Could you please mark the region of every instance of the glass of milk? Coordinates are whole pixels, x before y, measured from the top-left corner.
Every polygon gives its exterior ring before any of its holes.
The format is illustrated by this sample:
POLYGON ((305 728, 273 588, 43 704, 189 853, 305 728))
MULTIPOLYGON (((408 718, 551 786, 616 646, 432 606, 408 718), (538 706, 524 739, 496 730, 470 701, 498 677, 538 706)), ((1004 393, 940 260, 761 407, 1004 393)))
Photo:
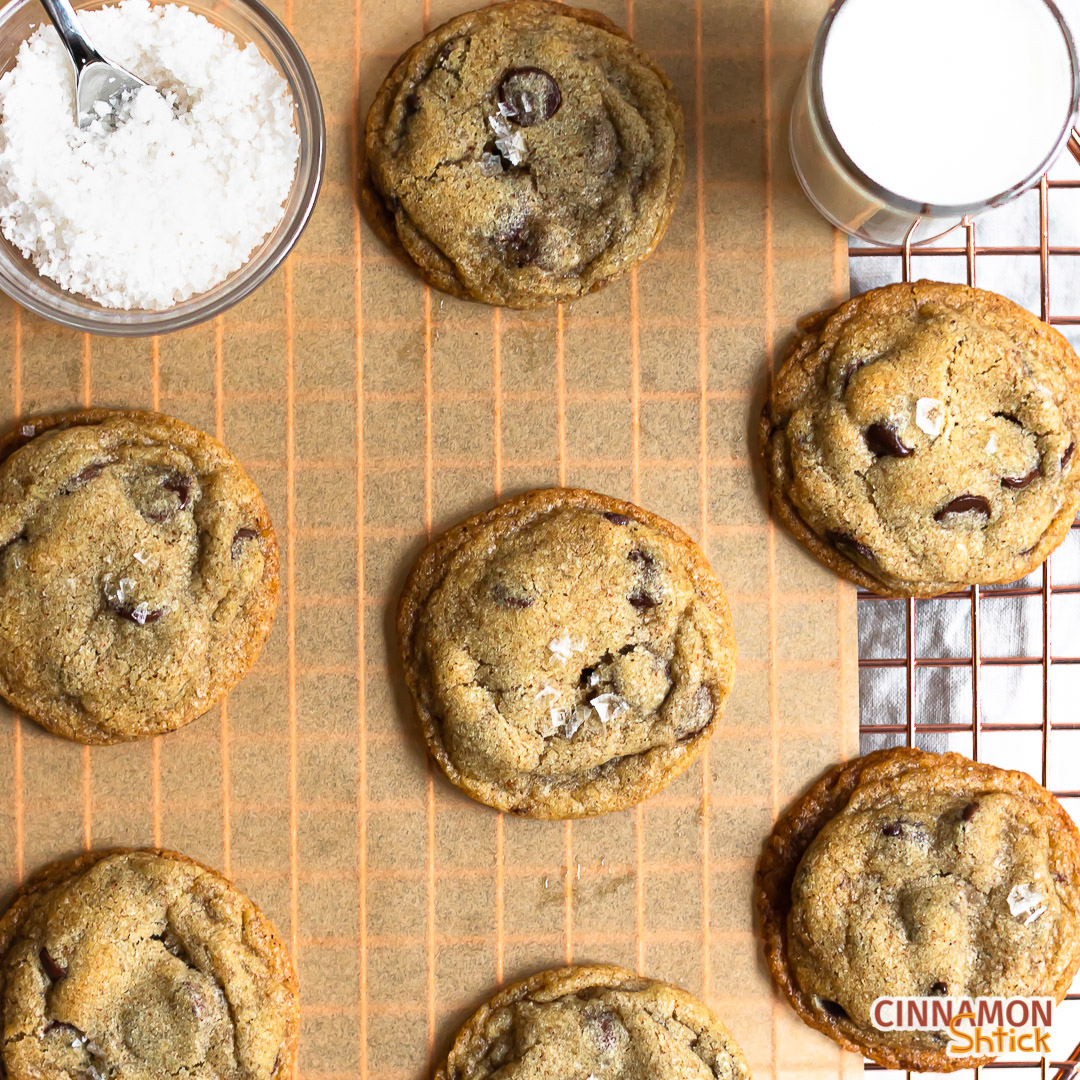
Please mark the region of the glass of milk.
POLYGON ((1063 148, 1077 119, 1080 73, 1075 46, 1062 15, 1052 0, 835 0, 820 29, 793 107, 790 130, 791 157, 804 190, 823 215, 845 232, 882 245, 926 241, 970 217, 1008 201, 1036 183, 1063 148))

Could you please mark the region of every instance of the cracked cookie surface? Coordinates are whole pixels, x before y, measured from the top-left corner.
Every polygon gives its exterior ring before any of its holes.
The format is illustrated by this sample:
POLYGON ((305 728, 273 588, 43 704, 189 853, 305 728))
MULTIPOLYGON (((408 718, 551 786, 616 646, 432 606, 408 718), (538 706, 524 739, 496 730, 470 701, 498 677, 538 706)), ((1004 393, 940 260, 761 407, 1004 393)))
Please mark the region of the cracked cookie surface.
POLYGON ((722 589, 701 551, 674 525, 638 507, 586 491, 555 489, 525 493, 455 527, 425 550, 406 584, 399 611, 399 638, 406 674, 431 752, 450 780, 475 798, 496 808, 535 817, 584 817, 637 803, 670 781, 696 758, 714 731, 734 678, 735 645, 729 609, 722 589))
POLYGON ((878 997, 919 996, 955 998, 1041 996, 1063 999, 1080 964, 1080 833, 1054 797, 1024 773, 1006 771, 959 756, 900 748, 873 753, 831 770, 779 821, 767 845, 758 871, 758 904, 768 963, 776 980, 802 1018, 849 1049, 857 1049, 888 1068, 939 1071, 972 1067, 974 1060, 947 1056, 941 1032, 879 1032, 872 1023, 871 1006, 878 997))
POLYGON ((932 595, 980 584, 1012 582, 1035 570, 1064 538, 1080 506, 1080 361, 1063 336, 1002 296, 964 286, 924 281, 878 288, 805 322, 775 380, 761 423, 761 444, 775 511, 797 538, 828 565, 861 586, 890 595, 932 595))
POLYGON ((0 691, 16 708, 58 734, 86 743, 106 743, 146 737, 175 729, 207 711, 252 666, 270 632, 278 594, 278 550, 268 514, 258 490, 233 457, 215 440, 178 420, 152 413, 94 411, 25 421, 0 447, 0 691))
POLYGON ((481 1080, 496 1075, 507 1080, 639 1080, 750 1080, 750 1073, 742 1052, 722 1023, 700 1002, 678 987, 641 977, 614 966, 586 966, 542 972, 503 991, 478 1011, 459 1033, 446 1060, 435 1073, 436 1080, 481 1080))
POLYGON ((366 162, 360 190, 370 218, 387 241, 401 245, 429 283, 455 295, 499 305, 531 307, 571 300, 606 284, 652 252, 667 227, 680 189, 685 166, 682 111, 667 76, 616 25, 598 13, 544 0, 510 0, 459 16, 432 32, 399 60, 374 99, 366 124, 366 162))
POLYGON ((284 947, 264 915, 226 879, 182 856, 164 851, 92 853, 50 868, 23 891, 0 921, 0 998, 3 1010, 2 1071, 11 1080, 157 1080, 170 1075, 196 1080, 279 1080, 290 1075, 299 1031, 299 1000, 296 978, 284 947))

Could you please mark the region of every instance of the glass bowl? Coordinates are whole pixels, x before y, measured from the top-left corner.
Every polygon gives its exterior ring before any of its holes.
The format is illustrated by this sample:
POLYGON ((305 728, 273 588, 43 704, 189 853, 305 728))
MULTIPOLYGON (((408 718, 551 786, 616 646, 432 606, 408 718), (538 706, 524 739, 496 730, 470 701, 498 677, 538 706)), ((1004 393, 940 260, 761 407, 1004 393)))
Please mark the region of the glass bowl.
MULTIPOLYGON (((212 289, 163 310, 122 310, 106 308, 89 299, 67 291, 38 272, 32 263, 0 234, 0 289, 22 306, 65 327, 86 332, 119 336, 142 336, 163 334, 183 329, 215 317, 252 292, 276 270, 298 240, 315 206, 325 164, 325 128, 321 100, 313 74, 300 48, 283 24, 260 0, 166 0, 182 4, 233 34, 241 45, 252 43, 287 82, 294 101, 294 122, 301 142, 296 172, 281 221, 250 254, 244 265, 212 289)), ((37 0, 14 0, 0 11, 0 75, 14 67, 19 46, 47 17, 37 0)), ((77 9, 95 9, 117 0, 73 0, 77 9)), ((122 212, 123 194, 118 191, 117 212, 122 212)))

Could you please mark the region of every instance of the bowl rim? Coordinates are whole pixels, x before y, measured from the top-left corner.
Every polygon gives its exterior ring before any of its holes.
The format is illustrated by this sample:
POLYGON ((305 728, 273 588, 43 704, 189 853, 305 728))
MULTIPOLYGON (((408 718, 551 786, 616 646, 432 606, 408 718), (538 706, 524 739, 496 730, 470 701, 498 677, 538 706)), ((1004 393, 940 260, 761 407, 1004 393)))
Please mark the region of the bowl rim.
MULTIPOLYGON (((148 0, 154 6, 170 3, 185 7, 212 20, 213 8, 240 10, 250 18, 257 36, 254 43, 265 56, 268 51, 294 99, 300 144, 293 186, 285 204, 298 200, 287 223, 282 219, 271 233, 285 225, 275 244, 259 258, 250 258, 221 283, 171 307, 157 310, 86 307, 87 298, 47 291, 46 281, 54 291, 60 288, 42 275, 21 268, 16 261, 0 256, 0 289, 21 307, 65 328, 87 333, 118 337, 148 337, 172 333, 209 321, 241 301, 266 282, 288 257, 310 220, 322 186, 326 159, 326 132, 324 111, 318 85, 311 67, 301 47, 284 22, 261 0, 148 0)), ((14 0, 0 8, 0 28, 26 9, 37 5, 39 0, 14 0)), ((107 6, 121 0, 73 0, 77 9, 107 6)), ((0 244, 19 255, 25 265, 30 263, 0 234, 0 244)), ((267 243, 268 233, 255 250, 267 243)), ((43 9, 40 22, 48 22, 43 9)))

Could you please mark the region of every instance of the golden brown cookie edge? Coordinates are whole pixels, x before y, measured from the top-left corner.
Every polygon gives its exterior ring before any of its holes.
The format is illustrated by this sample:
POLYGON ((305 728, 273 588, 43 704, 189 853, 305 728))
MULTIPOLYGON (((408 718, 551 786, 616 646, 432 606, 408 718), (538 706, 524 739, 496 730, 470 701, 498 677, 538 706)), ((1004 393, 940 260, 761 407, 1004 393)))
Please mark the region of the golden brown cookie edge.
MULTIPOLYGON (((867 771, 875 770, 875 779, 899 775, 920 768, 994 778, 998 784, 1006 777, 1014 789, 1032 800, 1055 819, 1058 826, 1071 842, 1074 879, 1080 867, 1080 831, 1057 799, 1026 773, 1002 769, 953 753, 935 754, 907 746, 878 750, 832 767, 806 790, 776 822, 762 852, 755 875, 755 903, 766 960, 774 982, 804 1023, 833 1039, 844 1049, 862 1054, 885 1068, 916 1071, 951 1072, 987 1064, 996 1059, 949 1056, 945 1051, 907 1049, 864 1039, 851 1023, 820 1015, 810 1007, 809 998, 800 988, 787 961, 787 919, 790 908, 790 889, 802 856, 826 823, 844 809, 867 771)), ((1063 997, 1080 964, 1080 954, 1064 981, 1058 1000, 1063 997)))
POLYGON ((466 1055, 471 1040, 480 1036, 487 1020, 493 1013, 535 995, 542 1001, 548 1001, 592 987, 645 989, 656 988, 670 993, 692 1017, 699 1032, 709 1030, 726 1049, 739 1072, 741 1080, 752 1080, 743 1051, 727 1027, 711 1009, 683 988, 671 983, 638 975, 615 965, 599 964, 585 964, 545 970, 502 989, 482 1005, 461 1027, 455 1036, 451 1049, 435 1071, 433 1080, 453 1080, 461 1075, 455 1067, 456 1061, 466 1055))
POLYGON ((457 275, 452 264, 437 247, 420 234, 427 263, 420 262, 405 246, 397 230, 395 218, 378 186, 370 165, 371 149, 388 117, 392 102, 416 53, 432 37, 471 26, 473 17, 490 12, 491 8, 477 8, 454 17, 437 26, 407 48, 394 63, 376 92, 364 123, 357 183, 358 200, 375 233, 428 284, 459 299, 522 310, 542 308, 576 300, 599 290, 628 273, 651 255, 665 235, 677 204, 685 174, 685 120, 681 105, 668 75, 620 26, 598 11, 575 7, 553 0, 501 0, 497 7, 539 7, 605 31, 628 42, 647 66, 656 74, 667 92, 668 110, 676 135, 676 143, 664 214, 660 217, 652 240, 645 250, 616 274, 596 282, 585 292, 519 298, 513 302, 493 295, 475 295, 468 291, 457 275))
POLYGON ((430 752, 449 781, 474 799, 501 811, 539 819, 560 819, 586 817, 621 810, 644 801, 671 782, 698 758, 717 728, 734 681, 736 648, 730 608, 721 584, 698 545, 673 523, 637 505, 583 489, 554 488, 529 491, 512 497, 493 508, 460 521, 426 546, 411 570, 399 601, 397 625, 399 648, 407 684, 430 752), (723 669, 728 691, 715 706, 712 720, 691 740, 660 755, 655 749, 637 757, 653 755, 666 760, 654 768, 650 757, 639 783, 619 783, 611 801, 594 798, 574 799, 569 795, 523 805, 510 799, 499 784, 476 781, 462 774, 449 759, 436 722, 422 702, 421 675, 413 659, 413 641, 423 605, 442 578, 442 570, 459 548, 477 534, 563 507, 585 507, 603 512, 620 513, 657 530, 682 546, 693 581, 724 627, 724 642, 728 662, 723 669))
MULTIPOLYGON (((832 308, 801 319, 798 333, 788 345, 770 387, 758 427, 759 454, 763 464, 770 503, 781 523, 819 561, 852 583, 882 596, 894 598, 930 598, 953 592, 966 592, 971 586, 965 582, 909 583, 907 588, 894 587, 878 579, 824 541, 806 523, 784 489, 783 446, 773 442, 778 430, 774 394, 795 365, 804 363, 825 344, 822 339, 859 314, 860 308, 894 292, 912 290, 926 295, 919 300, 947 302, 961 297, 978 302, 985 309, 1016 319, 1037 335, 1046 339, 1064 367, 1072 370, 1074 380, 1080 387, 1080 361, 1066 339, 1059 332, 1023 308, 999 294, 969 286, 921 279, 915 282, 894 283, 865 291, 832 308)), ((984 581, 980 585, 1010 583, 1036 571, 1065 539, 1080 508, 1080 485, 1075 485, 1072 513, 1060 512, 1031 554, 1022 573, 1008 579, 984 581)), ((819 358, 818 363, 827 363, 828 356, 819 358)))
MULTIPOLYGON (((3 961, 21 923, 42 894, 76 877, 105 859, 135 854, 148 854, 191 865, 223 882, 244 902, 245 910, 254 919, 256 935, 262 947, 261 956, 267 962, 272 978, 287 986, 291 992, 293 1005, 288 1016, 282 1055, 273 1077, 283 1080, 292 1075, 299 1047, 300 1021, 300 995, 299 980, 288 951, 272 923, 259 906, 230 879, 207 865, 171 849, 114 847, 87 851, 71 858, 57 860, 42 867, 21 885, 0 918, 0 1009, 4 994, 3 961)), ((28 1080, 13 1075, 9 1080, 28 1080)))
POLYGON ((280 554, 276 534, 260 490, 234 455, 214 437, 172 416, 149 410, 91 408, 25 417, 0 436, 0 467, 18 449, 50 430, 94 425, 115 417, 140 422, 151 420, 178 431, 190 443, 208 442, 227 457, 253 491, 264 558, 262 588, 258 591, 248 625, 251 632, 241 639, 242 645, 222 667, 223 674, 203 696, 191 700, 187 707, 166 715, 157 725, 131 734, 110 734, 77 730, 76 723, 50 714, 37 703, 19 693, 0 672, 0 694, 16 712, 27 717, 57 736, 85 745, 111 745, 137 741, 178 730, 205 714, 238 684, 258 660, 272 631, 280 590, 280 554), (23 434, 26 427, 34 427, 33 435, 23 434))

